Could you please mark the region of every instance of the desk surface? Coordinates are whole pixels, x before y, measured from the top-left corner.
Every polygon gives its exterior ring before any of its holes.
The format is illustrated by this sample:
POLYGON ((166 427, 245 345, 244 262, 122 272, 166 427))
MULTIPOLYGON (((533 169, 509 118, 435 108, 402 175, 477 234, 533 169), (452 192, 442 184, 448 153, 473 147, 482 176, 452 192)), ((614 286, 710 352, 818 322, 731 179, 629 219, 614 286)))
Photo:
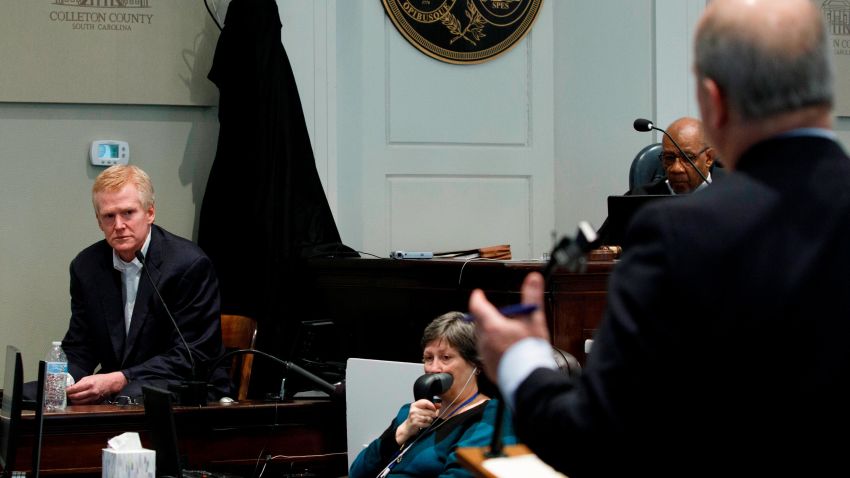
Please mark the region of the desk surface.
MULTIPOLYGON (((345 476, 347 467, 344 403, 326 400, 298 400, 279 403, 247 401, 227 405, 213 404, 202 407, 175 406, 174 411, 181 453, 187 457, 189 467, 238 472, 247 466, 250 471, 259 460, 261 467, 266 457, 272 457, 269 467, 286 466, 287 470, 310 470, 331 476, 345 476)), ((41 465, 41 472, 46 475, 100 474, 102 450, 109 439, 124 432, 139 431, 144 447, 152 448, 142 406, 89 405, 85 406, 69 406, 65 412, 45 413, 41 465)), ((28 468, 33 440, 33 413, 24 412, 21 441, 17 456, 19 467, 28 468)))

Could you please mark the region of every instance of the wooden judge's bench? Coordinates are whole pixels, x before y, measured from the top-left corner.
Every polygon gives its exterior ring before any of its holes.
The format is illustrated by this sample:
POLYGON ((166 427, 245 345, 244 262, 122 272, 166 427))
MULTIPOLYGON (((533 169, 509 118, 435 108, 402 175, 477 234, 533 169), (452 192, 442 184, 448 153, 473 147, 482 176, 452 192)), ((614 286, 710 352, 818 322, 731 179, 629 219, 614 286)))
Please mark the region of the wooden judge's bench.
MULTIPOLYGON (((202 407, 174 406, 174 414, 181 454, 190 468, 232 473, 242 476, 249 476, 261 467, 266 467, 266 476, 344 476, 347 469, 345 407, 341 400, 315 400, 306 399, 281 402, 250 401, 228 404, 211 403, 202 407)), ((47 476, 101 476, 102 450, 109 439, 126 432, 139 432, 144 447, 153 448, 143 406, 139 405, 122 406, 103 404, 69 406, 65 411, 45 413, 41 453, 41 474, 47 476)), ((35 425, 32 412, 25 411, 18 445, 16 470, 30 471, 35 425)))
MULTIPOLYGON (((341 338, 338 345, 342 358, 354 357, 415 362, 421 360, 420 340, 425 326, 437 316, 452 310, 467 311, 470 291, 480 287, 494 304, 502 306, 519 302, 521 282, 529 272, 542 270, 545 265, 543 261, 469 261, 454 259, 401 260, 365 259, 310 260, 306 272, 307 287, 311 292, 312 316, 304 319, 327 319, 333 321, 341 338)), ((556 271, 547 285, 546 311, 554 346, 570 352, 584 364, 584 342, 591 337, 601 320, 606 304, 607 283, 615 261, 590 261, 585 271, 580 273, 556 271)))

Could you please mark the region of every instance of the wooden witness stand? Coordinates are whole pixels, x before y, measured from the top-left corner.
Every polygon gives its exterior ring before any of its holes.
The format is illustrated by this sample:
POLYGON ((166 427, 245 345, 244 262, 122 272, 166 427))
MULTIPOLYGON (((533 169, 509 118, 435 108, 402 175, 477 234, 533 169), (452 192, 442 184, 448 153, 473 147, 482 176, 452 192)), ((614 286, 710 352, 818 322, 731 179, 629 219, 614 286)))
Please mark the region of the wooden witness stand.
MULTIPOLYGON (((253 470, 259 461, 261 467, 268 457, 276 457, 268 462, 269 470, 284 467, 289 472, 313 471, 323 476, 344 476, 347 468, 347 459, 344 403, 327 400, 291 400, 283 402, 244 401, 227 405, 214 403, 201 407, 174 406, 174 413, 181 454, 187 457, 188 466, 213 471, 238 472, 242 470, 253 470)), ((68 475, 101 476, 102 448, 106 448, 108 439, 126 432, 139 432, 144 447, 152 449, 143 406, 91 405, 68 406, 65 412, 45 413, 41 465, 41 475, 64 476, 68 475)), ((33 431, 33 412, 25 413, 22 418, 22 432, 17 453, 18 469, 29 470, 33 431)))

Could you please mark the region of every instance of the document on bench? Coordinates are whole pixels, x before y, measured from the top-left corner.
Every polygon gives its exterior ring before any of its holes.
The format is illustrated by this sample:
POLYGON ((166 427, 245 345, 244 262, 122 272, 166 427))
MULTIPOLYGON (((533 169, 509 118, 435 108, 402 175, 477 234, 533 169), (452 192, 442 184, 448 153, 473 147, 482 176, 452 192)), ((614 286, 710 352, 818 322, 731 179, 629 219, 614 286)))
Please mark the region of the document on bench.
POLYGON ((492 458, 484 460, 481 466, 494 476, 501 478, 525 478, 529 477, 542 478, 554 478, 552 477, 566 478, 566 475, 561 474, 545 463, 533 454, 525 454, 516 456, 492 458))

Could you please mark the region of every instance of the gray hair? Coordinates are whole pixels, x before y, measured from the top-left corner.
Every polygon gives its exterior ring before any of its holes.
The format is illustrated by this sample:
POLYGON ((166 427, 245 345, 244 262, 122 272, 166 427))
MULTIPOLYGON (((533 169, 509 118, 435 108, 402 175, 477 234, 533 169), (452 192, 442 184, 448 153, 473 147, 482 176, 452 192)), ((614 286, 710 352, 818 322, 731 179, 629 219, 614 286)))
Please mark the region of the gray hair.
POLYGON ((424 330, 421 345, 423 349, 432 342, 442 339, 458 351, 459 354, 467 361, 480 369, 482 363, 476 347, 475 325, 464 320, 464 315, 460 312, 448 312, 434 319, 424 330))
POLYGON ((828 36, 822 17, 818 15, 818 25, 813 25, 812 37, 802 49, 793 53, 787 53, 756 38, 753 34, 721 20, 707 21, 697 33, 695 46, 697 76, 710 78, 715 81, 729 100, 730 107, 744 119, 762 119, 777 114, 817 105, 831 106, 833 102, 833 67, 828 46, 828 36))

